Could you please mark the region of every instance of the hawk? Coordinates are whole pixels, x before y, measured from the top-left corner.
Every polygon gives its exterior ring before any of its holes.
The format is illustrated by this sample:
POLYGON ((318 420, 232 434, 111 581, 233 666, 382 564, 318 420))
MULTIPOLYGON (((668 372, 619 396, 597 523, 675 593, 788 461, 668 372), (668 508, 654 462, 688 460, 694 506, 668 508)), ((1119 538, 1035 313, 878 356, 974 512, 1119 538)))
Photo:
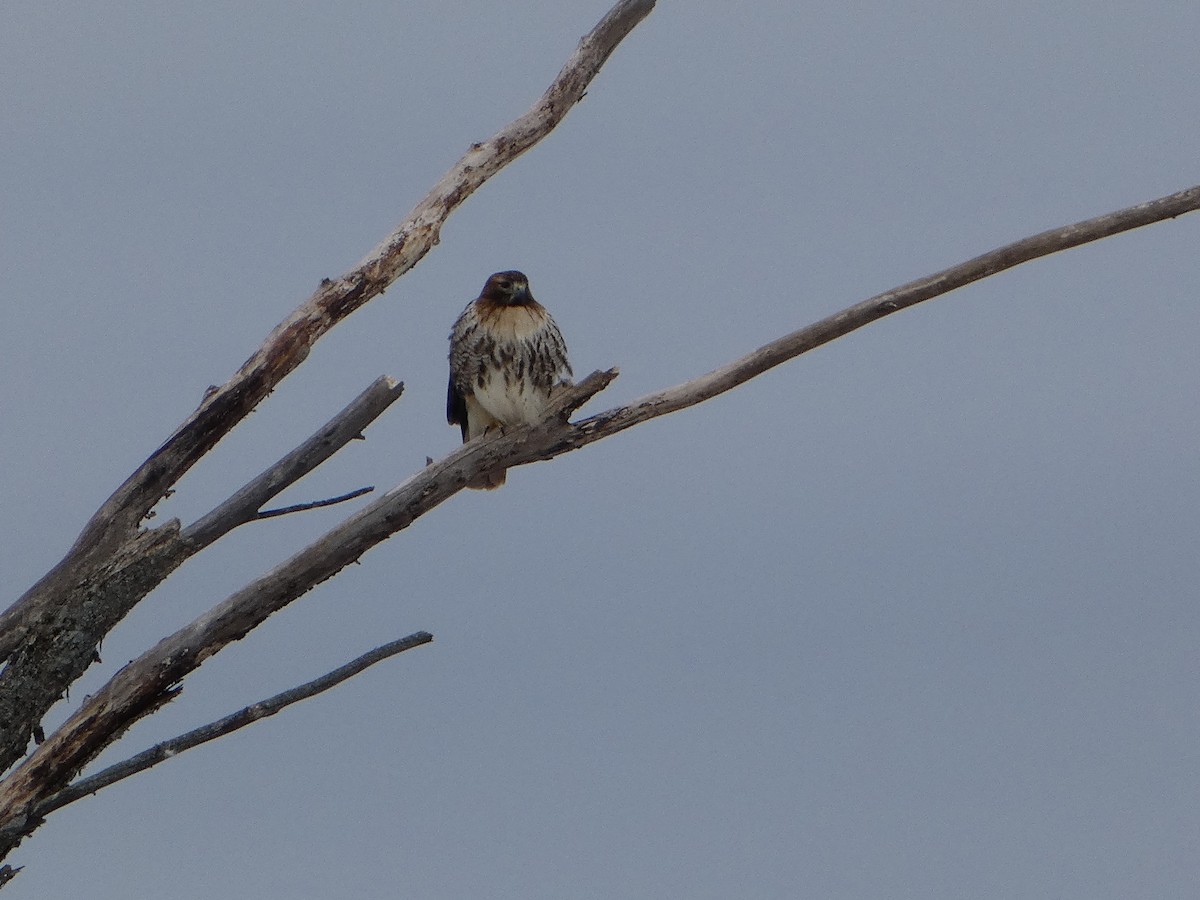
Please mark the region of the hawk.
MULTIPOLYGON (((537 422, 544 416, 553 390, 571 371, 563 338, 552 317, 530 292, 527 276, 518 271, 505 271, 490 275, 478 298, 471 302, 455 322, 450 337, 447 421, 460 426, 464 444, 494 428, 537 422)), ((505 484, 505 469, 485 473, 467 485, 472 488, 493 489, 505 484)))

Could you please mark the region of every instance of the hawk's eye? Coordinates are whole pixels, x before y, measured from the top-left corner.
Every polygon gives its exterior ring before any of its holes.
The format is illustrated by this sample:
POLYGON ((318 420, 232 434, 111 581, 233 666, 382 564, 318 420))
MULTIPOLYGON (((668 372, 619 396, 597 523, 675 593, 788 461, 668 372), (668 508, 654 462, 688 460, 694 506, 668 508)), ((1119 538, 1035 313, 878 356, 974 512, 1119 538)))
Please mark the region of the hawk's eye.
POLYGON ((507 280, 503 280, 499 282, 499 286, 504 289, 510 289, 513 287, 513 283, 507 280))

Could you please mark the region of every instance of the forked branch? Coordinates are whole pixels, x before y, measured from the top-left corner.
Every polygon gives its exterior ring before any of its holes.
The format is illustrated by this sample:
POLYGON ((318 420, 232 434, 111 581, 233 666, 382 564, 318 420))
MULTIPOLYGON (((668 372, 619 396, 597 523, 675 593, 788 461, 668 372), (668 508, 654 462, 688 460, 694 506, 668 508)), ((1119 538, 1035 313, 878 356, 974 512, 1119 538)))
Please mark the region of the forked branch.
POLYGON ((153 530, 142 531, 119 548, 97 572, 82 572, 80 581, 71 585, 71 595, 46 608, 0 673, 0 770, 5 770, 24 754, 30 737, 47 710, 95 659, 94 649, 111 628, 188 558, 238 526, 255 519, 261 506, 310 472, 358 435, 399 397, 403 386, 386 376, 379 378, 296 450, 289 453, 192 526, 181 531, 175 519, 153 530))
POLYGON ((240 525, 265 516, 260 511, 264 504, 301 479, 351 441, 361 436, 362 431, 402 395, 404 385, 387 376, 380 376, 341 412, 300 445, 239 489, 229 498, 181 532, 181 537, 193 554, 240 525))

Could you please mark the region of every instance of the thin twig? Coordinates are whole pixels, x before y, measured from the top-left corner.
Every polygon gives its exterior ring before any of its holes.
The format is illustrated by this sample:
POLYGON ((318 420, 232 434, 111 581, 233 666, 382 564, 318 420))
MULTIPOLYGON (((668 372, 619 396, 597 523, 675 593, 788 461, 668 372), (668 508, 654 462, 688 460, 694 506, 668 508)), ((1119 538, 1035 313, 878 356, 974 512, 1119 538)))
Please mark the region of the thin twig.
MULTIPOLYGON (((240 525, 268 515, 258 512, 263 504, 310 473, 344 446, 361 436, 366 427, 402 395, 404 385, 387 376, 381 376, 349 404, 300 445, 248 482, 225 501, 182 531, 181 538, 193 554, 240 525)), ((329 501, 320 501, 317 505, 326 505, 367 492, 369 488, 329 501)), ((284 513, 272 511, 276 516, 284 513)))
POLYGON ((345 494, 331 498, 262 511, 256 514, 255 519, 259 520, 335 505, 374 491, 374 486, 366 486, 345 494))
POLYGON ((93 775, 79 780, 39 804, 33 814, 40 818, 70 803, 156 765, 187 750, 216 739, 272 715, 293 704, 328 690, 376 663, 434 640, 430 633, 421 631, 378 647, 318 678, 246 707, 221 719, 156 745, 126 760, 108 767, 93 775))

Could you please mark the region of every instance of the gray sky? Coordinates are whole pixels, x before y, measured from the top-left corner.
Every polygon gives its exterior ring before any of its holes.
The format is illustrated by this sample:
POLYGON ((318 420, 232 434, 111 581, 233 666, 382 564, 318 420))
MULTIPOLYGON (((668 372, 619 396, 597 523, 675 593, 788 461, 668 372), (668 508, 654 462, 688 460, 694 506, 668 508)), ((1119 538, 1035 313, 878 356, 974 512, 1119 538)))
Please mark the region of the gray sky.
MULTIPOLYGON (((11 860, 28 867, 6 891, 15 897, 498 898, 958 897, 1155 898, 1189 895, 1200 876, 1200 720, 1197 715, 1200 386, 1200 217, 1187 217, 1031 264, 869 327, 706 404, 552 462, 514 470, 504 491, 462 494, 205 665, 176 701, 102 757, 106 763, 316 675, 389 638, 427 628, 437 642, 373 669, 339 689, 57 813, 11 860)), ((305 364, 158 511, 190 521, 311 432, 382 372, 406 381, 406 395, 368 434, 283 498, 292 503, 400 480, 459 440, 443 418, 447 331, 491 271, 520 267, 565 332, 577 374, 619 364, 622 377, 589 408, 600 409, 699 374, 854 301, 1033 232, 1146 200, 1197 182, 1200 6, 1192 2, 931 3, 665 3, 627 39, 565 123, 454 214, 439 246, 416 270, 322 341, 305 364)), ((336 275, 367 253, 465 149, 529 107, 609 1, 364 3, 22 4, 6 9, 0 29, 0 260, 8 313, 0 339, 6 532, 0 560, 12 598, 58 560, 94 508, 322 277, 336 275)), ((270 522, 235 534, 191 563, 111 634, 76 700, 145 648, 335 524, 344 507, 270 522)))

